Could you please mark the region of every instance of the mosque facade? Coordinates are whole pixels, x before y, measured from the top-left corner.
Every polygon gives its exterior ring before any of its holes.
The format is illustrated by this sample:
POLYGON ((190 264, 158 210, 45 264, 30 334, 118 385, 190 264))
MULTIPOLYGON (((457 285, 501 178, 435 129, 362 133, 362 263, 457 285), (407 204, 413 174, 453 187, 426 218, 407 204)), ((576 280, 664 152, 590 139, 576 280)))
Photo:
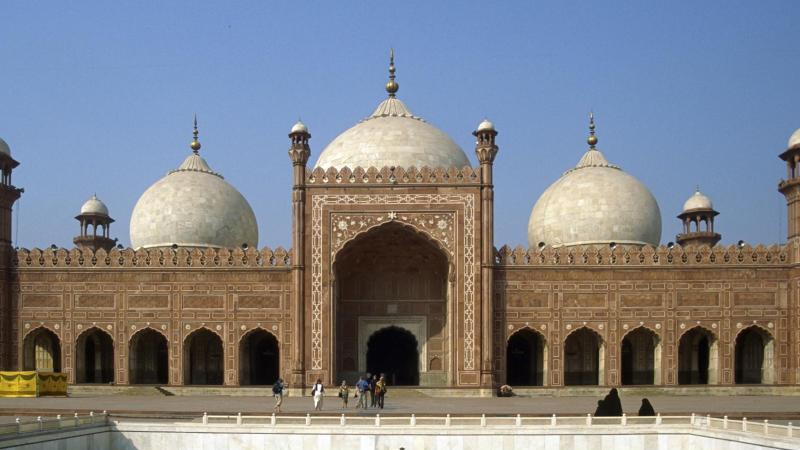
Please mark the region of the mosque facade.
POLYGON ((780 157, 787 163, 788 175, 778 186, 788 203, 788 240, 784 245, 720 245, 712 200, 698 190, 677 214, 683 229, 673 242, 662 244, 661 210, 646 185, 607 160, 599 148, 592 117, 586 154, 540 196, 530 215, 527 248, 495 245, 493 163, 499 153, 496 128, 486 119, 474 131, 477 166, 473 167, 463 150, 446 134, 415 114, 399 98, 392 62, 386 97, 368 117, 334 139, 311 164, 310 130, 300 121, 290 129, 287 169, 293 170, 291 249, 260 247, 256 218, 246 199, 201 157, 197 128, 187 160, 144 192, 134 208, 130 225, 131 248, 123 248, 112 238, 110 209, 94 195, 75 216, 81 227, 73 248, 14 249, 11 242, 12 206, 23 192, 11 183, 11 172, 18 166, 5 142, 0 141, 0 365, 5 370, 63 371, 74 384, 268 386, 281 376, 292 389, 303 389, 319 379, 330 385, 368 373, 385 373, 390 384, 453 389, 466 394, 489 393, 504 383, 516 387, 625 386, 744 385, 791 386, 800 384, 800 271, 800 130, 794 133, 780 157))

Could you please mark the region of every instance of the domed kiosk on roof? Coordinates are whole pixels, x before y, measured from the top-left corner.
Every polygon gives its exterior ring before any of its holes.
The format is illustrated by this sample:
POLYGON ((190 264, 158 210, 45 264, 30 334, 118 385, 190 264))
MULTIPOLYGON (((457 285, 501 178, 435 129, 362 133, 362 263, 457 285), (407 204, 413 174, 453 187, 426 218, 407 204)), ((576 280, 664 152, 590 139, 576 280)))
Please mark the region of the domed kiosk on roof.
POLYGON ((246 245, 255 247, 258 243, 258 232, 256 219, 252 209, 246 199, 218 173, 214 172, 199 154, 200 144, 197 138, 197 129, 195 121, 195 137, 191 144, 193 152, 180 166, 155 183, 143 193, 134 208, 130 224, 130 237, 133 248, 167 247, 174 245, 188 247, 219 247, 232 248, 246 245))
POLYGON ((611 244, 658 245, 661 235, 661 215, 657 202, 647 187, 638 180, 607 161, 601 152, 596 149, 597 138, 594 131, 594 119, 590 114, 590 135, 588 141, 590 147, 574 168, 567 171, 543 193, 535 205, 530 216, 528 231, 529 246, 534 247, 545 245, 555 247, 588 244, 611 244))
POLYGON ((315 166, 325 169, 332 167, 339 169, 361 167, 365 169, 369 167, 417 167, 444 168, 470 166, 469 160, 464 152, 447 134, 413 114, 404 103, 395 96, 399 86, 395 80, 395 68, 392 54, 389 67, 390 79, 386 86, 389 97, 381 102, 372 114, 338 136, 322 151, 315 166))

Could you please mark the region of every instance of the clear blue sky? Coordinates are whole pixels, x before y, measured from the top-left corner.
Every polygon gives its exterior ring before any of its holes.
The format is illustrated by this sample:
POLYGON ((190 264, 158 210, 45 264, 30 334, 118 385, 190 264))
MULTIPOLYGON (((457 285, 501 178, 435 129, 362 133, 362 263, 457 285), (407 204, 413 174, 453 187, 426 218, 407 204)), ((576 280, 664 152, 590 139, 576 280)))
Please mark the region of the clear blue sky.
POLYGON ((13 182, 23 188, 18 246, 69 246, 79 227, 73 217, 93 191, 107 203, 116 222, 111 233, 127 246, 130 213, 141 192, 188 156, 193 113, 199 114, 203 157, 249 200, 259 221, 260 246, 290 245, 290 168, 287 131, 299 116, 312 132, 312 164, 328 142, 371 112, 383 97, 389 46, 396 48, 400 97, 416 113, 450 134, 475 162, 471 132, 484 116, 496 123, 501 149, 496 161, 496 245, 525 243, 530 209, 546 187, 577 162, 586 148, 586 114, 591 108, 597 113, 599 146, 608 159, 643 181, 657 198, 663 217, 662 243, 673 240, 681 225, 675 216, 697 183, 714 201, 724 242, 772 243, 785 240, 785 202, 775 188, 786 169, 777 157, 800 122, 800 1, 534 2, 279 2, 53 1, 3 0, 0 6, 0 133, 21 163, 13 182))

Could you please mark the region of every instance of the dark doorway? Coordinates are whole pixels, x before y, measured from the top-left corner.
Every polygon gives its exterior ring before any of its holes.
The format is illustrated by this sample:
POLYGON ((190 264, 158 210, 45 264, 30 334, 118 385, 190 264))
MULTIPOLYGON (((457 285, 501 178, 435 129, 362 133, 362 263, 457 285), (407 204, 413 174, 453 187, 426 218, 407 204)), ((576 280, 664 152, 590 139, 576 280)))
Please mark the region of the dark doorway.
POLYGON ((111 383, 114 379, 114 350, 113 341, 110 335, 100 329, 92 328, 79 336, 76 347, 76 377, 77 383, 111 383))
POLYGON ((735 384, 758 384, 762 383, 762 374, 764 359, 764 353, 765 341, 758 329, 752 327, 741 332, 736 340, 735 359, 735 384))
POLYGON ((391 326, 375 332, 369 339, 367 345, 367 372, 378 375, 385 374, 388 384, 398 386, 406 385, 413 386, 419 385, 419 363, 418 342, 412 333, 399 327, 391 326))
POLYGON ((694 328, 683 335, 679 341, 678 358, 679 365, 678 372, 678 380, 679 384, 709 384, 709 378, 710 355, 711 343, 711 336, 707 331, 700 328, 694 328))
POLYGON ((47 372, 61 372, 61 362, 60 341, 57 335, 48 329, 42 327, 29 333, 25 338, 24 343, 24 370, 31 370, 47 372))
POLYGON ((544 344, 541 335, 529 329, 524 329, 517 332, 508 339, 506 359, 507 380, 506 383, 513 386, 542 386, 544 377, 544 344))
POLYGON ((600 345, 600 337, 596 334, 586 328, 582 328, 570 334, 565 341, 564 350, 564 381, 565 385, 599 385, 600 345))
POLYGON ((221 337, 206 328, 201 328, 187 337, 184 343, 184 382, 188 385, 223 385, 223 349, 221 337))
POLYGON ((146 328, 138 332, 131 338, 130 345, 130 367, 129 372, 131 384, 168 384, 168 346, 166 337, 162 334, 150 328, 146 328))
POLYGON ((240 385, 272 385, 279 378, 279 347, 276 337, 263 329, 255 329, 243 337, 240 346, 239 369, 240 385))
POLYGON ((624 385, 650 385, 654 384, 655 371, 655 351, 658 339, 657 335, 650 330, 640 327, 630 332, 623 338, 621 350, 621 383, 624 385))

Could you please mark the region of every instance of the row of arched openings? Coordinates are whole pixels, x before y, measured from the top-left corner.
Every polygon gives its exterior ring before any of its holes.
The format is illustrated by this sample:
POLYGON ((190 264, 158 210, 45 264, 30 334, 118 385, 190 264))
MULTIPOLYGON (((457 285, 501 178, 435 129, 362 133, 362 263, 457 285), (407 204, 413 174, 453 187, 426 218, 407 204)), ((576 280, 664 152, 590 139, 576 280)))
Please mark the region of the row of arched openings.
MULTIPOLYGON (((620 381, 622 385, 661 385, 661 348, 659 336, 653 331, 643 327, 639 327, 626 334, 620 345, 620 381)), ((543 335, 529 328, 523 328, 508 338, 506 356, 506 383, 513 386, 544 386, 547 372, 548 349, 543 335)), ((564 385, 604 385, 605 345, 600 335, 584 327, 569 334, 563 345, 564 385)), ((774 342, 772 336, 760 327, 752 326, 741 331, 736 337, 734 353, 734 383, 739 384, 770 384, 774 382, 773 367, 773 354, 774 342)), ((717 384, 718 344, 714 334, 701 327, 696 327, 681 335, 678 347, 678 384, 717 384)))
MULTIPOLYGON (((221 385, 224 381, 224 357, 223 342, 219 335, 205 328, 201 328, 187 336, 184 342, 184 385, 221 385)), ((145 328, 134 334, 129 341, 129 384, 169 384, 169 343, 163 334, 151 328, 145 328)), ((279 376, 279 346, 276 336, 262 329, 255 329, 243 336, 239 346, 239 385, 272 385, 279 376)), ((91 328, 77 337, 75 352, 75 371, 77 383, 113 383, 115 379, 115 360, 113 337, 99 328, 91 328)), ((61 343, 59 337, 49 329, 39 328, 26 335, 23 345, 23 370, 52 371, 61 372, 61 343)))

